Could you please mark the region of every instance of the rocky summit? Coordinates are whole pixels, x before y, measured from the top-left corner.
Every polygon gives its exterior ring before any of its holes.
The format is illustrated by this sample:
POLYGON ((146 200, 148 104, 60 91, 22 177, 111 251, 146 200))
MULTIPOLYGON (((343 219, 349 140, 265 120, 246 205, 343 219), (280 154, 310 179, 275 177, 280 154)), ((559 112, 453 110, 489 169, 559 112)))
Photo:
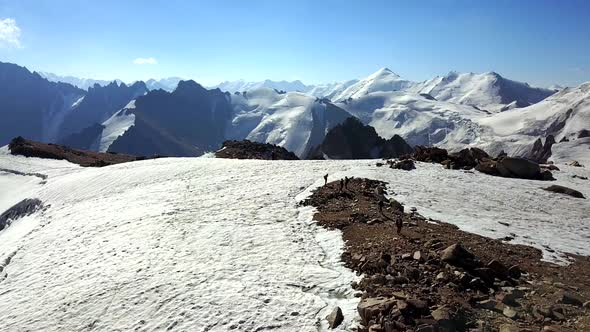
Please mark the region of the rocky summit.
POLYGON ((275 160, 299 160, 299 158, 293 153, 279 146, 254 142, 248 140, 238 141, 225 141, 222 146, 221 149, 215 152, 215 156, 219 158, 234 159, 252 159, 275 160))

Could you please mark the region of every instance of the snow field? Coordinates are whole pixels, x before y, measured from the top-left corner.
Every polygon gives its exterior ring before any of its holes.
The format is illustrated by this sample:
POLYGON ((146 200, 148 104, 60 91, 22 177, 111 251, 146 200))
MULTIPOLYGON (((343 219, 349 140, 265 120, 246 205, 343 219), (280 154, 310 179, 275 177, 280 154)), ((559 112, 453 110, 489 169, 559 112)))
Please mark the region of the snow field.
POLYGON ((1 171, 3 206, 7 206, 6 196, 40 198, 50 208, 19 220, 0 233, 0 253, 12 256, 0 285, 0 306, 11 309, 0 311, 0 319, 7 330, 142 330, 212 331, 241 330, 315 331, 326 329, 324 318, 337 304, 343 309, 345 318, 340 330, 352 330, 356 323, 356 303, 350 283, 359 279, 353 272, 343 267, 340 257, 344 244, 338 231, 326 231, 312 222, 313 208, 296 205, 323 181, 322 176, 328 172, 330 182, 345 176, 367 177, 388 182, 388 194, 408 207, 415 206, 422 215, 455 224, 465 230, 496 238, 516 234, 513 242, 532 245, 542 250, 547 260, 566 263, 565 252, 589 255, 590 201, 543 191, 541 187, 559 183, 590 195, 590 184, 571 175, 590 176, 590 170, 558 165, 563 171, 554 173, 558 180, 553 183, 493 177, 485 174, 446 170, 441 165, 417 163, 417 169, 409 172, 374 166, 377 160, 349 161, 281 161, 225 160, 210 158, 169 158, 129 163, 101 168, 81 168, 64 162, 10 156, 0 150, 0 167, 49 174, 45 185, 20 174, 7 176, 1 171))

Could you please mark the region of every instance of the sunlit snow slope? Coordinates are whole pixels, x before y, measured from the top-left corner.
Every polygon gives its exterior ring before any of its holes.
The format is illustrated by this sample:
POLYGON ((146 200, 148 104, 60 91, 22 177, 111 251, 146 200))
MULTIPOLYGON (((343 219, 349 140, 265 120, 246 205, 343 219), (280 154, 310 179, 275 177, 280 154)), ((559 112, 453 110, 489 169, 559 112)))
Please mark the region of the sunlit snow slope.
MULTIPOLYGON (((559 260, 562 251, 590 255, 588 245, 590 200, 582 200, 541 190, 542 182, 493 177, 478 173, 446 170, 440 165, 417 163, 417 170, 410 172, 374 167, 376 161, 244 161, 207 158, 168 158, 129 163, 101 168, 81 168, 64 162, 9 156, 4 148, 0 152, 0 168, 47 175, 46 182, 1 170, 2 200, 15 196, 42 199, 48 209, 18 220, 0 233, 0 262, 11 256, 0 277, 0 308, 0 320, 4 329, 11 331, 29 330, 62 331, 91 329, 100 331, 157 330, 224 331, 231 329, 246 331, 272 329, 280 331, 317 331, 317 325, 334 305, 342 305, 346 320, 341 329, 353 329, 356 302, 349 285, 356 277, 338 261, 343 243, 338 233, 321 230, 311 222, 312 210, 296 204, 315 187, 323 183, 322 175, 329 173, 332 180, 345 175, 380 179, 390 182, 389 195, 417 209, 423 215, 454 223, 467 230, 498 238, 514 233, 516 243, 530 244, 545 250, 546 258, 559 260)), ((590 175, 590 170, 559 165, 564 171, 556 173, 556 183, 572 187, 590 196, 589 181, 571 178, 571 174, 590 175)), ((9 202, 0 202, 1 207, 9 206, 9 202)))
POLYGON ((261 88, 259 89, 251 90, 244 94, 232 96, 233 116, 231 123, 226 129, 226 138, 231 139, 246 139, 254 141, 279 145, 294 153, 301 158, 305 157, 310 150, 321 143, 327 131, 344 120, 351 115, 335 107, 329 107, 324 103, 318 102, 317 98, 298 92, 278 93, 272 89, 261 88))

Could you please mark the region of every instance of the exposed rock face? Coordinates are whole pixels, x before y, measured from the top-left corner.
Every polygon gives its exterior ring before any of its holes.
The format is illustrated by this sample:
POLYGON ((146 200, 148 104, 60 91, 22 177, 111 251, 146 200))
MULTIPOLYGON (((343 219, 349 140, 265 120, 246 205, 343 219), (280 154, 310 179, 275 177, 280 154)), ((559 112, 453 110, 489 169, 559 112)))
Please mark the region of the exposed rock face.
POLYGON ((524 156, 529 159, 538 163, 546 163, 548 159, 551 155, 551 150, 552 146, 556 143, 553 135, 548 135, 546 139, 544 145, 539 137, 535 142, 531 151, 528 155, 524 156))
POLYGON ((93 149, 93 146, 98 145, 98 139, 102 133, 105 127, 100 124, 95 124, 77 133, 68 136, 58 142, 59 144, 71 147, 77 149, 87 150, 96 150, 97 147, 93 149))
POLYGON ((309 159, 365 159, 388 158, 396 158, 414 151, 400 136, 396 135, 387 141, 378 135, 373 127, 364 124, 356 118, 350 117, 341 124, 334 127, 327 133, 323 143, 314 149, 309 155, 309 159))
POLYGON ((68 147, 54 144, 48 144, 27 140, 21 137, 17 137, 10 142, 9 147, 11 154, 29 157, 64 160, 84 166, 98 167, 144 159, 144 157, 138 157, 129 155, 108 153, 101 153, 89 151, 76 150, 68 147))
POLYGON ((102 123, 119 110, 126 106, 132 100, 147 93, 148 90, 144 82, 139 81, 129 86, 123 83, 119 84, 113 82, 105 86, 101 86, 97 84, 90 88, 79 104, 75 105, 64 121, 60 131, 60 137, 63 138, 78 132, 85 128, 102 123))
POLYGON ((58 131, 59 124, 64 115, 70 110, 72 103, 85 94, 84 90, 79 89, 69 84, 49 82, 36 73, 32 73, 25 68, 13 64, 0 62, 0 146, 7 144, 12 138, 21 135, 37 140, 52 140, 58 131))
POLYGON ((489 157, 489 155, 484 151, 478 148, 466 148, 458 152, 452 153, 450 154, 444 149, 436 147, 431 147, 417 146, 414 153, 411 155, 404 156, 404 159, 413 159, 417 161, 436 163, 441 163, 448 169, 470 169, 478 165, 479 162, 489 157))
POLYGON ((544 190, 562 194, 565 194, 576 198, 580 198, 585 199, 585 196, 580 192, 576 190, 562 186, 558 185, 552 185, 550 186, 544 189, 544 190))
POLYGON ((280 146, 264 143, 252 142, 248 140, 238 141, 224 141, 221 149, 214 154, 217 158, 240 159, 252 159, 275 160, 299 160, 299 158, 293 153, 280 146))
POLYGON ((25 199, 20 202, 16 204, 0 215, 0 231, 9 226, 12 221, 13 221, 24 216, 29 215, 37 211, 43 207, 43 203, 38 199, 25 199))
POLYGON ((425 162, 440 163, 448 159, 448 154, 447 150, 441 148, 435 147, 416 146, 413 154, 411 157, 417 161, 425 162))
POLYGON ((161 90, 152 91, 146 95, 136 99, 134 112, 135 116, 135 124, 121 136, 113 142, 107 151, 126 153, 136 155, 192 156, 198 156, 207 151, 216 150, 224 140, 224 133, 226 124, 231 118, 232 109, 229 100, 229 96, 218 89, 208 90, 191 80, 180 82, 175 90, 171 93, 161 90))
POLYGON ((550 171, 548 170, 542 170, 538 163, 523 158, 505 157, 501 157, 496 160, 490 159, 485 159, 477 165, 476 169, 481 172, 491 175, 513 178, 518 178, 536 180, 554 180, 550 171))
POLYGON ((445 149, 434 147, 429 147, 417 146, 413 154, 402 157, 402 159, 412 159, 425 162, 441 163, 448 169, 470 169, 474 168, 479 171, 490 175, 513 178, 517 178, 537 180, 554 180, 553 176, 548 167, 541 167, 538 163, 527 159, 516 157, 508 157, 504 154, 499 155, 497 158, 493 159, 484 151, 478 148, 467 148, 455 153, 449 154, 445 149))
POLYGON ((390 168, 397 169, 405 170, 408 171, 412 170, 416 168, 415 165, 414 161, 411 159, 404 159, 406 160, 394 161, 388 161, 388 164, 390 164, 390 168))
POLYGON ((442 162, 448 169, 471 169, 478 165, 482 161, 490 156, 484 151, 478 148, 467 148, 458 152, 450 154, 448 159, 442 162))

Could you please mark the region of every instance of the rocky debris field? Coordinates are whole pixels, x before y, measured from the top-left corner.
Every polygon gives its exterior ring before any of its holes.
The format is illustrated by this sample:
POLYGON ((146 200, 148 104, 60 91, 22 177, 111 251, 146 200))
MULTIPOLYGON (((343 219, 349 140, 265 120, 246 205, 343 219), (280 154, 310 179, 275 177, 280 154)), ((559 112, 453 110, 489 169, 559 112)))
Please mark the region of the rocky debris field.
POLYGON ((238 140, 231 140, 223 142, 221 149, 214 153, 217 158, 238 159, 251 159, 274 160, 299 160, 299 158, 293 153, 282 147, 273 144, 253 142, 248 140, 236 141, 238 140))
POLYGON ((493 158, 484 151, 478 148, 467 148, 454 153, 449 153, 444 149, 436 147, 431 147, 417 146, 414 153, 406 155, 400 159, 405 160, 410 159, 423 162, 439 163, 443 165, 448 169, 456 169, 469 170, 474 168, 479 171, 490 175, 511 178, 517 178, 549 181, 554 179, 550 170, 560 170, 553 165, 541 165, 534 161, 518 157, 510 157, 503 155, 493 158))
POLYGON ((84 167, 101 167, 116 164, 139 160, 143 160, 148 158, 109 152, 105 153, 72 149, 66 146, 42 143, 25 139, 19 136, 13 139, 8 146, 12 155, 20 155, 28 157, 34 157, 48 159, 66 160, 84 167))
MULTIPOLYGON (((561 266, 541 261, 542 251, 531 247, 506 243, 511 239, 492 239, 459 230, 456 226, 424 218, 413 208, 406 208, 396 201, 385 197, 386 183, 363 178, 353 178, 344 185, 339 181, 330 183, 318 189, 301 204, 318 208, 314 218, 323 227, 341 230, 346 244, 342 258, 346 266, 363 275, 362 281, 353 284, 359 295, 358 312, 363 325, 362 331, 502 331, 590 331, 590 257, 571 256, 571 265, 561 266), (397 225, 404 223, 399 234, 397 225)), ((331 327, 335 324, 335 313, 327 317, 331 327)))

